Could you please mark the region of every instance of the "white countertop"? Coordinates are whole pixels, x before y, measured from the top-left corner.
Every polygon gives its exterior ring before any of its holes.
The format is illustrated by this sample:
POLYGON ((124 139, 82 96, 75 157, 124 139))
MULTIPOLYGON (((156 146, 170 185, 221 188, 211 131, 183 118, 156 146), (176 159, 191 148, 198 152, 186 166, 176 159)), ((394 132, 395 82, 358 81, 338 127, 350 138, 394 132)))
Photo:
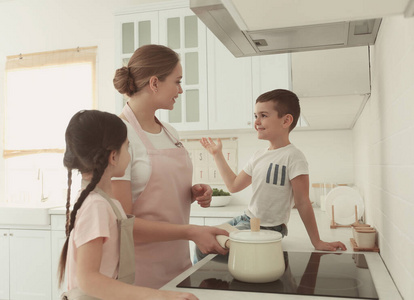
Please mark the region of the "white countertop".
MULTIPOLYGON (((387 270, 379 254, 372 252, 354 252, 351 245, 350 240, 352 233, 351 228, 343 228, 331 229, 328 215, 316 207, 314 211, 320 234, 322 240, 327 241, 334 241, 339 240, 345 244, 347 248, 346 253, 364 253, 378 294, 381 300, 395 300, 402 299, 387 270)), ((275 300, 280 299, 304 300, 317 299, 323 300, 336 299, 342 299, 344 298, 323 297, 296 295, 259 293, 198 289, 176 288, 176 285, 214 257, 216 255, 209 255, 203 260, 178 276, 163 287, 162 290, 188 291, 194 294, 201 300, 208 300, 212 299, 217 300, 263 299, 264 300, 271 299, 275 300)), ((283 250, 287 251, 310 252, 315 251, 309 239, 304 226, 296 209, 292 209, 291 216, 288 225, 289 235, 283 239, 282 244, 283 250)), ((195 203, 191 207, 190 217, 232 217, 243 213, 247 206, 233 204, 223 207, 216 207, 202 208, 195 203)), ((66 211, 65 207, 49 209, 50 215, 64 215, 66 211)))
MULTIPOLYGON (((378 294, 381 300, 395 300, 402 299, 387 270, 379 254, 374 252, 354 252, 350 242, 352 235, 351 228, 344 228, 330 229, 330 221, 326 213, 315 207, 315 214, 320 234, 322 240, 329 241, 341 240, 348 248, 344 253, 364 253, 378 294)), ((296 295, 259 293, 247 292, 226 291, 203 289, 177 288, 176 286, 183 280, 214 257, 216 255, 209 255, 203 260, 178 276, 164 286, 163 290, 187 291, 194 294, 201 300, 207 300, 211 299, 218 300, 224 300, 257 299, 264 300, 271 299, 275 300, 280 299, 302 299, 306 300, 315 299, 325 300, 334 299, 343 299, 343 298, 296 295)), ((288 236, 283 239, 282 244, 283 251, 311 252, 315 251, 307 235, 306 230, 300 218, 298 211, 293 208, 288 226, 289 232, 288 236)), ((192 209, 192 216, 216 217, 220 216, 223 217, 232 216, 232 213, 236 211, 242 212, 246 208, 242 206, 227 206, 229 207, 201 209, 192 209), (223 212, 228 209, 229 212, 223 212)))
MULTIPOLYGON (((237 205, 228 205, 224 207, 212 207, 204 208, 200 207, 196 202, 191 205, 190 217, 233 217, 243 213, 247 206, 237 205)), ((63 205, 62 207, 53 208, 49 210, 49 214, 54 215, 62 215, 66 214, 66 209, 63 205)))
POLYGON ((200 206, 199 206, 196 202, 191 205, 190 217, 232 217, 237 216, 243 213, 247 206, 240 205, 234 204, 235 205, 230 204, 224 207, 212 207, 204 208, 200 206))

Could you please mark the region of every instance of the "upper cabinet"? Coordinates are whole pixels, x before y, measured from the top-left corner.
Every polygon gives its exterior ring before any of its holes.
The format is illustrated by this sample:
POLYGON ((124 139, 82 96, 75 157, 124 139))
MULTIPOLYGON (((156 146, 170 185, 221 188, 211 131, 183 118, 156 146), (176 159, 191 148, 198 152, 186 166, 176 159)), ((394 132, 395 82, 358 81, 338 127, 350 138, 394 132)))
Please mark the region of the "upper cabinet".
POLYGON ((318 97, 342 95, 358 95, 370 93, 369 53, 367 45, 362 47, 356 47, 293 53, 292 57, 293 91, 300 97, 318 97))
MULTIPOLYGON (((143 12, 137 12, 120 14, 116 18, 118 48, 117 49, 118 64, 117 68, 127 64, 134 51, 139 47, 148 44, 161 44, 169 47, 179 54, 181 63, 183 68, 182 93, 177 99, 173 111, 163 110, 157 112, 160 119, 172 124, 178 130, 200 130, 207 129, 208 125, 207 115, 206 54, 206 28, 188 8, 175 4, 171 4, 162 9, 152 10, 151 6, 142 6, 143 12)), ((120 111, 128 99, 119 97, 117 106, 120 111)))
MULTIPOLYGON (((181 63, 183 68, 182 93, 177 100, 173 110, 162 110, 158 112, 158 117, 174 126, 179 131, 234 129, 250 129, 253 125, 253 111, 255 99, 262 93, 277 88, 290 88, 290 55, 286 54, 257 57, 235 58, 227 49, 205 26, 188 7, 188 1, 179 2, 174 1, 149 5, 141 5, 134 10, 120 13, 116 15, 117 68, 127 64, 135 49, 146 44, 161 44, 170 47, 180 55, 181 63)), ((128 99, 119 96, 117 100, 119 113, 128 99)))
POLYGON ((161 110, 161 120, 168 122, 174 126, 177 130, 188 130, 189 127, 193 130, 199 130, 206 129, 208 122, 206 113, 207 109, 206 62, 206 29, 193 13, 187 8, 180 9, 165 10, 159 12, 159 43, 169 47, 179 54, 183 70, 182 88, 183 92, 177 99, 173 110, 161 110))
POLYGON ((235 58, 223 44, 208 30, 207 37, 208 99, 209 129, 235 129, 252 128, 253 113, 252 108, 252 62, 251 58, 235 58))
POLYGON ((305 129, 313 130, 326 129, 352 129, 370 94, 370 81, 369 46, 346 48, 292 53, 292 91, 296 93, 300 100, 302 111, 302 115, 310 126, 305 129))

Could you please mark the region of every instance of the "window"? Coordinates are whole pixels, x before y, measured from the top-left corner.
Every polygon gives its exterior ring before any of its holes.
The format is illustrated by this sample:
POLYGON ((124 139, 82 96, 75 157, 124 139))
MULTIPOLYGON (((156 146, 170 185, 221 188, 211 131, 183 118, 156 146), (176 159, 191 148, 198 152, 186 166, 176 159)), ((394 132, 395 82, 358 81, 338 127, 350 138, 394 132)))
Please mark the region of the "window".
POLYGON ((48 197, 62 198, 62 189, 66 189, 66 173, 62 162, 65 145, 64 133, 71 117, 79 110, 95 108, 96 47, 90 47, 14 56, 7 58, 6 67, 6 93, 3 156, 5 160, 5 171, 6 201, 13 202, 35 202, 48 197))

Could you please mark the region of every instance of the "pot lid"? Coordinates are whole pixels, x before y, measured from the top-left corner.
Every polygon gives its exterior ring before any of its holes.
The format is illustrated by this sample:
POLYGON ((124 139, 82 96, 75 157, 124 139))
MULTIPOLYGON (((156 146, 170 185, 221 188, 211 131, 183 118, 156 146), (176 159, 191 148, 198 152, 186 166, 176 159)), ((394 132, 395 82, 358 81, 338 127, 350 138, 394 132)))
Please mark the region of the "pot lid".
POLYGON ((282 239, 282 235, 280 232, 269 230, 262 230, 255 232, 250 231, 252 230, 238 230, 240 231, 236 231, 230 232, 230 240, 236 241, 239 242, 254 243, 256 242, 260 243, 273 242, 279 241, 282 239))

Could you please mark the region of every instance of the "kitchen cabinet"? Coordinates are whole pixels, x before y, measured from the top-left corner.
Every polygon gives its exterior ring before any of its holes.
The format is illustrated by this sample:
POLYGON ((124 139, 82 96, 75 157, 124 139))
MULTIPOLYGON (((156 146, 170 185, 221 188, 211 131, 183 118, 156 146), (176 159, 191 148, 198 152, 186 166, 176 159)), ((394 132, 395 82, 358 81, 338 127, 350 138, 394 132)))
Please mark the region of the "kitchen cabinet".
MULTIPOLYGON (((190 217, 190 219, 189 223, 195 225, 204 226, 204 218, 200 217, 190 217)), ((193 260, 193 259, 195 251, 196 244, 192 241, 189 241, 190 253, 190 258, 192 262, 193 260)))
MULTIPOLYGON (((160 3, 156 6, 143 4, 133 10, 120 13, 116 16, 117 30, 117 54, 118 66, 126 65, 134 50, 140 46, 151 43, 158 43, 170 47, 180 55, 183 71, 182 93, 178 98, 173 110, 161 110, 157 112, 159 118, 163 121, 171 123, 179 131, 234 129, 252 129, 254 119, 253 114, 254 104, 257 96, 267 91, 278 88, 290 89, 290 54, 271 55, 260 57, 235 58, 228 50, 205 26, 188 7, 187 1, 173 3, 160 3)), ((119 101, 119 113, 127 98, 119 101)))
POLYGON ((370 80, 369 49, 366 45, 362 47, 357 47, 293 53, 292 58, 293 91, 300 97, 327 97, 343 95, 362 95, 370 93, 370 80))
POLYGON ((51 287, 50 234, 50 230, 31 230, 9 229, 1 229, 0 247, 1 251, 0 258, 0 299, 35 299, 44 300, 51 299, 51 287))
POLYGON ((207 128, 207 106, 206 75, 206 31, 205 27, 192 12, 189 8, 168 10, 159 12, 159 42, 169 47, 179 54, 183 70, 183 77, 181 85, 184 92, 177 98, 173 110, 160 110, 161 120, 168 122, 174 126, 178 131, 190 128, 194 130, 201 130, 207 128))
POLYGON ((209 130, 230 129, 249 129, 253 127, 254 119, 254 108, 255 102, 258 96, 265 92, 276 89, 291 89, 291 73, 290 54, 284 54, 236 58, 230 52, 212 32, 207 29, 207 58, 208 80, 208 98, 209 130))
POLYGON ((300 100, 302 114, 309 125, 309 129, 317 130, 330 129, 352 129, 364 107, 371 93, 370 79, 370 67, 369 46, 356 47, 292 53, 292 89, 298 96, 300 100))
POLYGON ((66 215, 51 215, 51 258, 52 290, 52 300, 59 300, 61 295, 64 291, 67 285, 66 277, 62 284, 62 288, 59 290, 58 283, 58 268, 62 249, 66 240, 65 227, 66 219, 66 215))
MULTIPOLYGON (((118 41, 117 49, 118 67, 127 64, 135 49, 146 44, 161 44, 169 47, 179 54, 183 70, 182 88, 183 92, 177 99, 173 110, 159 110, 156 115, 163 121, 170 123, 178 130, 203 130, 208 128, 207 117, 206 52, 206 28, 198 19, 188 7, 188 2, 163 4, 156 6, 141 5, 136 13, 125 13, 116 17, 118 41)), ((123 101, 118 100, 120 111, 127 99, 123 101)))
POLYGON ((10 268, 9 259, 9 230, 5 229, 0 229, 0 299, 9 299, 9 266, 10 268))
POLYGON ((276 89, 285 89, 290 90, 292 89, 291 72, 291 54, 277 54, 273 55, 257 56, 252 57, 252 79, 253 107, 257 98, 257 97, 266 92, 276 89))
POLYGON ((213 226, 222 224, 227 222, 233 219, 232 217, 206 217, 204 220, 204 225, 207 226, 213 226))
POLYGON ((225 46, 208 30, 207 35, 207 58, 208 80, 208 100, 209 130, 226 129, 247 129, 252 128, 253 117, 252 94, 252 60, 250 57, 242 58, 235 58, 225 46))

